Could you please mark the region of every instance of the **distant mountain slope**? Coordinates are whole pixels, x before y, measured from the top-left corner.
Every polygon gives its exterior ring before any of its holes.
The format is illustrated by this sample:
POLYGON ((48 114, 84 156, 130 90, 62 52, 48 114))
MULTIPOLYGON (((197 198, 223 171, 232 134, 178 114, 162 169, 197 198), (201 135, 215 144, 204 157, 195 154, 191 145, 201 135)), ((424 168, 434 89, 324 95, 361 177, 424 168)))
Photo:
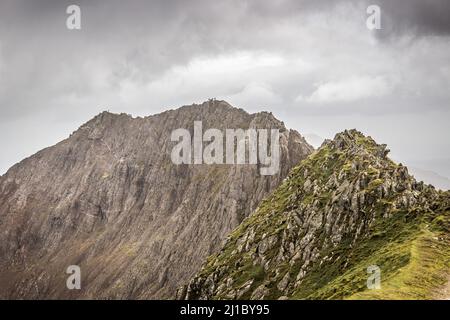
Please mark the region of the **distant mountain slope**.
POLYGON ((0 180, 0 298, 173 298, 176 289, 198 271, 204 259, 219 248, 223 240, 259 203, 266 195, 276 187, 294 165, 311 153, 312 149, 297 132, 287 130, 282 123, 266 112, 249 114, 224 102, 214 100, 198 105, 187 106, 145 118, 133 118, 124 114, 118 115, 104 112, 82 126, 67 139, 54 146, 41 151, 11 168, 0 180), (175 143, 170 140, 172 131, 179 128, 192 129, 196 120, 202 120, 204 129, 271 128, 280 129, 281 162, 279 175, 262 177, 256 165, 174 165, 169 157, 175 143), (67 290, 66 285, 68 265, 80 265, 82 277, 81 290, 67 290))
POLYGON ((410 167, 410 171, 413 176, 419 181, 423 181, 428 184, 430 184, 441 190, 450 190, 450 179, 449 179, 434 172, 429 170, 425 170, 420 168, 414 167, 410 167))
POLYGON ((422 299, 438 297, 449 278, 450 264, 450 194, 437 191, 432 187, 415 181, 406 168, 388 159, 386 146, 376 144, 370 137, 366 137, 356 130, 350 130, 336 135, 334 140, 325 142, 322 147, 293 169, 281 186, 271 195, 237 228, 232 232, 220 252, 209 257, 200 272, 185 286, 178 291, 178 298, 185 299, 396 299, 422 299), (380 271, 381 289, 368 290, 367 283, 369 277, 368 272, 380 271))
POLYGON ((319 148, 324 141, 325 139, 316 134, 312 133, 310 133, 304 135, 305 140, 315 148, 319 148))

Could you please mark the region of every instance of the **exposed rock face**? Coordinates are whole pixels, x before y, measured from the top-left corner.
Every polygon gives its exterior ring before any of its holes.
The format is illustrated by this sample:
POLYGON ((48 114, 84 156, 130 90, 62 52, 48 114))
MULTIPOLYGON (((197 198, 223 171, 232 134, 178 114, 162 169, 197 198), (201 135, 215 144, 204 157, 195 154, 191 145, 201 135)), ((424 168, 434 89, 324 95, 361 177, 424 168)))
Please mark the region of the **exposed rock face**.
POLYGON ((289 298, 312 299, 370 298, 412 298, 419 299, 432 297, 436 289, 447 282, 450 266, 450 196, 431 187, 415 181, 404 166, 396 164, 387 157, 386 145, 379 145, 356 130, 350 130, 336 135, 333 141, 325 141, 321 148, 293 169, 281 186, 270 196, 230 235, 221 251, 210 257, 196 277, 178 291, 178 299, 285 299, 289 298), (367 286, 368 276, 367 270, 380 269, 382 290, 369 290, 367 286))
POLYGON ((0 298, 174 298, 175 290, 197 272, 205 258, 217 250, 226 236, 277 186, 294 165, 311 153, 312 149, 297 132, 286 130, 283 124, 268 113, 249 114, 222 101, 210 101, 200 105, 189 106, 144 118, 133 118, 124 114, 102 113, 81 127, 68 138, 54 146, 41 151, 11 168, 0 180, 0 298), (261 176, 256 165, 174 165, 169 157, 175 143, 170 141, 171 132, 178 128, 191 128, 196 120, 202 120, 204 128, 276 128, 280 129, 281 162, 279 175, 261 176), (67 290, 66 285, 68 265, 80 265, 82 277, 81 290, 67 290))

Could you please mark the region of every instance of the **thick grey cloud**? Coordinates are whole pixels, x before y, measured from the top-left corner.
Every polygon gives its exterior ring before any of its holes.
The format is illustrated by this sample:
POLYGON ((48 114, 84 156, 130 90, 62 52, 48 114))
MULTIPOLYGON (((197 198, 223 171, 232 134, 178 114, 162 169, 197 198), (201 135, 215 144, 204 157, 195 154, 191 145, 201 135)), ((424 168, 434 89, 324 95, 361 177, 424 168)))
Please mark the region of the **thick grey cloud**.
POLYGON ((327 1, 323 0, 221 1, 198 0, 156 1, 59 1, 41 0, 33 1, 1 0, 0 5, 0 124, 1 172, 22 158, 65 137, 82 123, 101 111, 127 112, 136 115, 148 115, 169 108, 217 97, 250 111, 270 110, 290 126, 304 133, 313 132, 325 137, 348 127, 356 127, 390 145, 397 158, 403 162, 430 163, 430 169, 443 173, 442 169, 450 157, 449 129, 447 123, 449 118, 450 82, 449 1, 355 0, 327 1), (82 29, 77 31, 66 30, 66 9, 69 4, 79 4, 82 11, 82 29), (366 28, 366 9, 369 4, 378 4, 382 11, 382 31, 371 31, 366 28))
POLYGON ((450 35, 450 1, 446 0, 399 0, 395 1, 389 0, 378 0, 373 2, 381 7, 384 14, 384 35, 390 35, 409 34, 417 36, 423 36, 427 35, 438 36, 446 36, 450 35))

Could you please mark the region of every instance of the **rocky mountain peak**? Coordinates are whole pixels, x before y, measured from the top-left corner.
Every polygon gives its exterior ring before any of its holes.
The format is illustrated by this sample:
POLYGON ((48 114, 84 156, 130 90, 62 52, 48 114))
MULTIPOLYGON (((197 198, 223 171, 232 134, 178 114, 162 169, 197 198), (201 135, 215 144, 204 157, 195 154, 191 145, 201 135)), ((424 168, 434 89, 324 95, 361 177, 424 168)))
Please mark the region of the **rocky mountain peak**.
POLYGON ((0 298, 169 298, 174 296, 176 288, 193 276, 207 256, 217 251, 227 234, 255 209, 263 198, 279 185, 291 168, 311 153, 312 149, 297 132, 286 129, 281 122, 266 113, 250 114, 223 101, 211 100, 203 103, 186 106, 144 118, 103 112, 84 124, 67 139, 24 160, 9 170, 0 180, 0 289, 0 298), (257 165, 206 165, 173 164, 170 157, 174 142, 170 140, 173 130, 181 128, 193 131, 194 121, 202 121, 204 130, 211 128, 221 129, 280 128, 280 171, 272 176, 261 176, 257 165), (79 265, 83 276, 81 290, 67 291, 65 270, 71 265, 79 265))
POLYGON ((325 140, 322 146, 327 145, 342 151, 350 150, 353 154, 362 153, 369 153, 376 157, 382 158, 382 159, 386 158, 390 150, 388 149, 386 144, 378 144, 369 136, 366 137, 363 133, 355 129, 350 129, 336 134, 333 140, 325 140))
POLYGON ((448 261, 449 193, 438 193, 434 188, 415 181, 404 166, 395 163, 387 157, 386 145, 379 145, 372 139, 355 130, 346 130, 327 141, 315 152, 290 171, 287 178, 230 236, 220 252, 210 257, 196 277, 178 291, 178 298, 197 299, 229 299, 346 298, 374 295, 381 297, 393 294, 403 298, 407 295, 431 295, 431 288, 439 286, 440 281, 445 282, 445 266, 448 261), (387 280, 399 269, 407 266, 411 272, 403 272, 400 278, 405 281, 404 292, 397 289, 396 280, 385 282, 385 291, 367 291, 367 267, 378 268, 387 280), (415 255, 418 251, 442 262, 438 269, 424 261, 427 270, 421 270, 416 265, 415 255), (436 282, 415 276, 421 272, 434 274, 436 282))

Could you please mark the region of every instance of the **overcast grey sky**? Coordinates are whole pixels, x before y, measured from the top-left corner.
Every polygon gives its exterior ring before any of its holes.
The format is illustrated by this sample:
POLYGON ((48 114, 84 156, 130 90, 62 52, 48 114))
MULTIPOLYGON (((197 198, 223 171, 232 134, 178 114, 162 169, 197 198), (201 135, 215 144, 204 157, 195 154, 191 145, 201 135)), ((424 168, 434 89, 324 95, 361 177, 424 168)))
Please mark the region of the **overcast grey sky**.
POLYGON ((212 1, 208 0, 114 1, 0 0, 0 174, 4 173, 11 165, 41 149, 60 141, 99 112, 106 110, 143 116, 188 104, 201 102, 211 97, 225 100, 250 112, 270 110, 289 127, 304 133, 313 133, 328 138, 346 128, 356 128, 372 136, 380 143, 387 143, 398 161, 450 176, 450 0, 352 0, 328 1, 322 0, 212 1), (81 7, 82 30, 67 30, 66 25, 66 7, 74 3, 81 7), (381 7, 382 30, 369 30, 366 26, 368 4, 375 4, 381 7))

